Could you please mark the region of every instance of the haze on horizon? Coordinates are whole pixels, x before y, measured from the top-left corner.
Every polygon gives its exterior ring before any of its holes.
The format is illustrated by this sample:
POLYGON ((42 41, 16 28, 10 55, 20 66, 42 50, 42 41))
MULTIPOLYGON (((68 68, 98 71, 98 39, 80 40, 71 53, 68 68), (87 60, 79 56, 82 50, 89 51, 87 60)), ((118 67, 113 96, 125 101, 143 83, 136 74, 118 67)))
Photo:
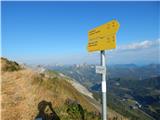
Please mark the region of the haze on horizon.
POLYGON ((85 1, 77 2, 56 2, 52 1, 48 2, 19 2, 3 1, 1 5, 2 33, 2 56, 12 60, 29 64, 80 64, 82 63, 95 64, 99 63, 99 52, 88 53, 86 48, 88 40, 88 31, 95 27, 105 23, 113 19, 118 20, 120 24, 120 28, 117 34, 117 48, 113 50, 106 51, 107 59, 107 64, 141 64, 160 63, 160 30, 159 32, 160 24, 159 20, 160 12, 159 10, 160 6, 160 2, 156 1, 152 2, 136 2, 138 1, 130 2, 111 2, 107 1, 99 2, 89 2, 85 1))

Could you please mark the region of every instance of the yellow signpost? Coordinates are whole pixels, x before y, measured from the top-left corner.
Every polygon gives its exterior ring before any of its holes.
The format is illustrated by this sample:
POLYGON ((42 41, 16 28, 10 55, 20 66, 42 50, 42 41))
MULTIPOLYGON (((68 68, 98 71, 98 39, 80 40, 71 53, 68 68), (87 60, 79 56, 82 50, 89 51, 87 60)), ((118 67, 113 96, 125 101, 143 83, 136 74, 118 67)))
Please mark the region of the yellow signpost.
POLYGON ((88 32, 88 36, 89 42, 88 40, 88 45, 87 47, 89 52, 98 51, 100 51, 101 62, 101 66, 96 66, 96 73, 102 74, 102 86, 101 84, 102 92, 102 118, 103 120, 107 120, 107 104, 106 83, 106 76, 109 76, 106 73, 107 68, 106 70, 105 55, 105 50, 109 50, 115 48, 116 48, 116 33, 118 30, 120 25, 119 24, 116 20, 113 20, 109 22, 91 30, 88 32))
POLYGON ((109 50, 115 48, 116 48, 116 32, 117 32, 119 28, 119 23, 115 20, 113 20, 109 22, 98 27, 93 29, 88 32, 88 40, 89 38, 88 45, 88 51, 90 52, 104 50, 109 50))

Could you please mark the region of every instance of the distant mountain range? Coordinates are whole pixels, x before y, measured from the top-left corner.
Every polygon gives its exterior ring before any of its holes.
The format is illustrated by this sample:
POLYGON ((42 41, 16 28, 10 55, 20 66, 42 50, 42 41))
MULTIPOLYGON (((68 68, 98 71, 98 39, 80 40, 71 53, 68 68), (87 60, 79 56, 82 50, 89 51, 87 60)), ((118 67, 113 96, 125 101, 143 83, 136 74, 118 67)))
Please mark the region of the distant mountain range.
POLYGON ((117 77, 130 79, 133 80, 131 79, 141 80, 151 77, 155 77, 160 75, 160 64, 151 64, 143 66, 138 66, 134 64, 128 64, 124 65, 117 65, 109 66, 108 70, 109 72, 109 76, 112 78, 119 78, 117 77))
MULTIPOLYGON (((134 64, 121 64, 117 65, 112 65, 107 67, 107 72, 109 76, 110 79, 115 78, 120 78, 134 80, 141 80, 146 79, 152 77, 160 76, 160 64, 151 64, 143 66, 138 66, 134 64)), ((85 85, 90 87, 94 84, 96 83, 100 83, 101 79, 100 75, 95 73, 95 65, 89 65, 83 64, 85 65, 80 65, 62 66, 48 66, 47 68, 52 70, 56 70, 65 74, 77 80, 81 83, 85 85)))

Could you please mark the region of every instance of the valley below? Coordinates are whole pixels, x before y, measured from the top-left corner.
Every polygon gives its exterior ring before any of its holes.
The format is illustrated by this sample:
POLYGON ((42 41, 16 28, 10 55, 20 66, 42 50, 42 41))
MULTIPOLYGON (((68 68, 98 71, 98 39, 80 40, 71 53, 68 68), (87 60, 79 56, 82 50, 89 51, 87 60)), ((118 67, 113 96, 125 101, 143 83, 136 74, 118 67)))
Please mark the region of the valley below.
MULTIPOLYGON (((153 64, 141 66, 139 66, 132 64, 127 64, 125 65, 113 65, 108 67, 108 71, 107 71, 109 78, 109 80, 107 80, 107 96, 108 106, 117 112, 131 119, 150 120, 159 120, 160 116, 160 65, 158 64, 153 64)), ((94 65, 90 65, 82 64, 83 65, 61 66, 57 66, 47 67, 50 69, 58 71, 63 73, 64 74, 73 78, 88 88, 90 92, 92 92, 95 99, 101 103, 101 78, 100 74, 96 74, 95 71, 95 67, 94 65)))

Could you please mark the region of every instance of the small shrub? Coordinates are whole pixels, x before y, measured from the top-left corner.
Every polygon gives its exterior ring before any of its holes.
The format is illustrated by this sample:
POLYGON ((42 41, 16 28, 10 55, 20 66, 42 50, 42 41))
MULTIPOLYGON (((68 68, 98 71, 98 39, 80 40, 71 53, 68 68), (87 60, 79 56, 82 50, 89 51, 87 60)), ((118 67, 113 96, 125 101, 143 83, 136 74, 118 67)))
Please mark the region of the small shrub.
POLYGON ((19 64, 13 61, 10 61, 5 58, 1 58, 1 65, 2 69, 1 67, 2 71, 6 71, 10 72, 20 70, 21 68, 19 64))

